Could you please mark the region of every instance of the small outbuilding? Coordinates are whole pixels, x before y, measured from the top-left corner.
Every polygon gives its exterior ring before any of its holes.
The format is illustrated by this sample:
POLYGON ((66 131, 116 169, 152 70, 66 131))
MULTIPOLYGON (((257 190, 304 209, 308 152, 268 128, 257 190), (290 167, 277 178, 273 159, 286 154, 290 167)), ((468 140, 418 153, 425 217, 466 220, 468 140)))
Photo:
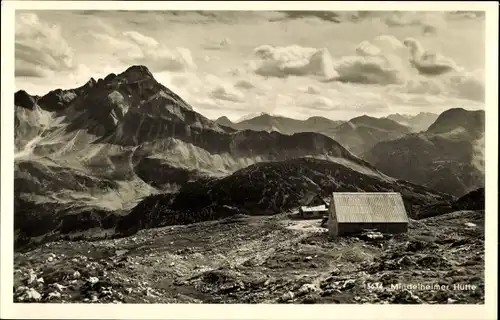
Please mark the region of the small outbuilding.
POLYGON ((301 206, 299 209, 299 214, 301 218, 306 219, 320 219, 329 215, 328 206, 328 202, 317 194, 311 194, 307 197, 304 197, 304 201, 305 205, 301 206))
POLYGON ((299 212, 301 218, 306 219, 320 219, 324 217, 324 216, 328 216, 329 212, 329 211, 326 205, 321 205, 317 206, 311 207, 304 206, 300 207, 299 212))
POLYGON ((409 220, 401 194, 394 192, 366 193, 362 192, 341 192, 337 193, 333 193, 329 208, 328 223, 329 235, 333 238, 346 235, 359 233, 367 229, 374 229, 382 233, 394 234, 407 232, 409 220))

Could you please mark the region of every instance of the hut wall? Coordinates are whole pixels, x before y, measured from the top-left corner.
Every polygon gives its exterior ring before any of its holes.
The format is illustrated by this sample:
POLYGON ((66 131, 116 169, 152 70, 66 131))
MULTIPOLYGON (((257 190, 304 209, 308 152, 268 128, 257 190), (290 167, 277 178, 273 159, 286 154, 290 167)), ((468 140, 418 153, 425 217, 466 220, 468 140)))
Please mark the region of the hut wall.
POLYGON ((394 234, 403 233, 407 232, 408 228, 408 223, 404 223, 400 222, 396 223, 392 222, 386 222, 382 223, 338 223, 337 225, 338 231, 338 235, 346 235, 360 232, 365 229, 375 229, 380 232, 385 233, 394 234))
POLYGON ((328 222, 329 236, 332 238, 336 238, 338 235, 338 226, 336 214, 334 205, 333 205, 329 207, 329 215, 328 222))

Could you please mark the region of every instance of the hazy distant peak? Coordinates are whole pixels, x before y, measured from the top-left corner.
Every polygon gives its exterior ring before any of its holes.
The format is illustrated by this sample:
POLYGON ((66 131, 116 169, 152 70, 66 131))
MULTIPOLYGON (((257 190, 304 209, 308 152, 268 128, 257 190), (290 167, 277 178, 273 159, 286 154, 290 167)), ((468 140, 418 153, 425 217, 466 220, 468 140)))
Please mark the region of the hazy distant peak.
POLYGON ((412 115, 396 113, 394 114, 390 114, 384 118, 390 119, 396 121, 405 121, 412 117, 410 116, 412 115))
POLYGON ((252 113, 244 116, 238 119, 235 123, 241 123, 241 122, 253 119, 260 117, 279 117, 278 115, 274 115, 266 112, 259 112, 257 113, 252 113))
POLYGON ((394 121, 406 126, 409 126, 414 132, 418 132, 422 131, 427 130, 432 123, 437 119, 438 115, 430 112, 422 112, 413 115, 411 114, 403 114, 397 113, 388 115, 386 118, 394 121))
POLYGON ((228 117, 224 116, 222 116, 218 118, 217 117, 216 121, 226 121, 231 122, 231 121, 228 117))
POLYGON ((433 116, 437 114, 430 112, 419 112, 417 115, 417 116, 424 115, 429 116, 433 116))
POLYGON ((225 116, 222 116, 218 118, 214 121, 218 124, 231 127, 233 124, 233 123, 229 118, 225 116))
POLYGON ((364 124, 381 126, 385 127, 389 126, 392 127, 402 128, 400 129, 406 128, 406 126, 391 119, 387 118, 377 118, 366 115, 361 115, 363 116, 356 117, 348 121, 350 122, 350 123, 358 125, 359 124, 364 124))
POLYGON ((351 119, 350 122, 355 122, 371 120, 376 121, 379 119, 366 115, 362 115, 351 119))

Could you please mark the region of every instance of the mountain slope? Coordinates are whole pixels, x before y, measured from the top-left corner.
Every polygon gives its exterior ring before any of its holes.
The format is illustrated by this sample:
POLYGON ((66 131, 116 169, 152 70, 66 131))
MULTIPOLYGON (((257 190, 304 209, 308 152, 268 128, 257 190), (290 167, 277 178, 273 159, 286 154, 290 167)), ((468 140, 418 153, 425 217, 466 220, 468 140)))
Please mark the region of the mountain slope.
MULTIPOLYGON (((135 153, 142 152, 151 155, 159 150, 170 158, 199 158, 203 152, 207 152, 207 162, 215 162, 216 158, 229 158, 233 163, 212 166, 227 173, 256 162, 268 160, 280 160, 300 156, 316 156, 331 158, 344 158, 354 163, 366 165, 366 163, 351 155, 333 140, 315 133, 301 133, 290 136, 277 133, 254 132, 247 130, 236 132, 224 128, 194 111, 185 101, 157 82, 147 68, 140 66, 132 66, 120 75, 108 75, 104 80, 100 79, 94 86, 87 86, 88 90, 72 99, 66 107, 50 115, 54 117, 63 118, 58 124, 65 129, 43 137, 39 147, 34 149, 35 155, 46 156, 54 154, 54 150, 49 150, 48 144, 59 150, 68 139, 75 140, 76 135, 83 140, 88 139, 87 144, 82 142, 72 146, 72 152, 79 148, 85 149, 99 145, 119 146, 122 150, 135 147, 135 153), (244 163, 238 164, 242 159, 244 163)), ((51 109, 40 105, 43 110, 51 109)), ((56 152, 57 157, 62 154, 56 152)))
POLYGON ((456 211, 485 211, 485 188, 480 188, 470 192, 466 194, 454 201, 446 201, 428 205, 424 207, 419 210, 418 215, 418 219, 438 216, 456 211))
POLYGON ((389 119, 380 119, 364 115, 359 117, 354 118, 347 122, 333 129, 322 130, 321 133, 333 138, 350 151, 357 155, 361 155, 379 142, 396 139, 410 133, 410 129, 409 128, 389 119))
POLYGON ((476 139, 484 135, 485 117, 485 113, 483 110, 469 111, 462 108, 454 108, 446 111, 439 115, 435 122, 430 126, 426 132, 429 134, 436 134, 434 135, 442 134, 446 135, 457 130, 461 130, 467 132, 468 138, 476 139))
POLYGON ((410 128, 415 132, 426 131, 431 124, 435 122, 439 115, 437 114, 426 112, 421 112, 416 115, 412 115, 392 114, 386 118, 397 122, 410 128))
POLYGON ((215 120, 216 123, 220 125, 228 127, 232 127, 234 124, 230 119, 225 116, 222 116, 215 120))
POLYGON ((388 175, 423 185, 436 190, 459 196, 477 188, 484 187, 484 111, 469 111, 462 109, 451 109, 442 113, 427 131, 417 134, 411 134, 397 140, 381 142, 375 146, 362 157, 388 175))
POLYGON ((309 132, 286 135, 280 133, 248 130, 239 131, 220 125, 196 112, 181 97, 157 82, 145 66, 133 66, 118 75, 112 74, 96 81, 92 79, 79 88, 67 90, 55 90, 42 97, 31 96, 22 90, 15 93, 15 175, 16 219, 23 220, 34 218, 50 221, 35 232, 24 223, 17 224, 17 239, 27 243, 34 236, 57 238, 73 231, 69 225, 62 228, 62 221, 74 222, 77 231, 79 222, 91 220, 97 234, 105 231, 99 229, 111 227, 111 223, 102 224, 101 220, 111 221, 127 213, 142 197, 161 192, 174 192, 190 181, 223 176, 261 161, 281 161, 301 157, 315 157, 335 162, 368 175, 387 180, 393 180, 368 163, 354 156, 332 139, 320 134, 309 132))

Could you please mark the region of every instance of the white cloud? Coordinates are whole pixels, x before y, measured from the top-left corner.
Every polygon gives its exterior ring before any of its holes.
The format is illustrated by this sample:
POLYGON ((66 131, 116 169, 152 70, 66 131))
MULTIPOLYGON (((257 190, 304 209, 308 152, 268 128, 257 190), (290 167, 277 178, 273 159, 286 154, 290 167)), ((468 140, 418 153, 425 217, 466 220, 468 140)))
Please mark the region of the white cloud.
POLYGON ((256 85, 252 82, 248 80, 244 79, 243 79, 236 81, 235 86, 236 87, 241 89, 245 89, 247 90, 256 88, 256 85))
POLYGON ((52 75, 54 72, 71 70, 75 67, 73 50, 62 35, 60 26, 56 25, 52 25, 40 20, 36 14, 32 13, 18 13, 16 17, 15 34, 15 70, 16 76, 35 77, 44 77, 52 75))
MULTIPOLYGON (((433 37, 423 37, 419 29, 424 25, 422 16, 406 17, 399 20, 400 26, 389 27, 380 21, 366 20, 355 23, 335 24, 318 21, 311 25, 300 20, 284 20, 278 24, 259 20, 258 24, 220 24, 218 13, 213 16, 190 13, 183 16, 160 12, 73 12, 52 11, 17 15, 16 28, 16 86, 30 92, 45 93, 51 89, 81 86, 90 77, 103 77, 111 72, 120 73, 133 64, 144 64, 153 72, 157 80, 174 91, 204 115, 214 117, 226 115, 231 118, 248 113, 266 112, 299 118, 303 115, 322 115, 334 118, 386 112, 418 111, 462 105, 469 108, 474 101, 484 101, 484 76, 467 73, 433 77, 419 76, 409 63, 409 50, 399 41, 408 36, 415 37, 431 49, 445 53, 471 70, 483 68, 482 23, 471 21, 458 32, 449 27, 433 37), (207 38, 223 44, 225 38, 232 40, 218 50, 206 51, 207 38), (350 83, 317 81, 333 76, 344 76, 350 83), (263 43, 270 43, 274 46, 260 46, 257 59, 251 50, 263 43), (459 50, 463 44, 476 50, 459 50), (370 82, 374 84, 363 85, 355 82, 370 82), (206 77, 213 72, 217 77, 206 77), (47 22, 60 24, 55 27, 47 22)), ((245 18, 232 14, 220 21, 256 21, 253 17, 245 18)))
POLYGON ((122 34, 126 37, 130 39, 137 44, 137 45, 146 47, 152 49, 159 47, 159 45, 158 41, 153 38, 144 35, 138 32, 134 31, 126 31, 122 34))
POLYGON ((94 39, 103 46, 107 46, 114 56, 122 63, 126 65, 137 64, 146 65, 153 71, 170 71, 177 72, 191 70, 195 70, 196 66, 191 53, 188 49, 180 47, 171 48, 161 44, 155 39, 135 31, 126 31, 115 35, 102 33, 93 35, 94 39))
POLYGON ((299 91, 309 94, 313 95, 317 95, 321 93, 321 89, 317 86, 313 85, 309 85, 301 88, 299 88, 299 91))
POLYGON ((389 14, 383 18, 384 23, 391 27, 419 26, 422 27, 422 33, 434 33, 439 29, 445 27, 446 24, 447 14, 446 12, 425 12, 403 11, 397 11, 389 14))
POLYGON ((254 48, 254 54, 261 59, 260 63, 253 72, 262 76, 275 77, 302 76, 318 76, 328 78, 336 77, 336 73, 333 67, 332 57, 326 48, 315 48, 303 47, 298 45, 294 45, 279 47, 268 45, 262 45, 254 48))
POLYGON ((244 98, 245 98, 244 94, 234 88, 230 86, 219 85, 211 91, 210 94, 212 97, 221 100, 223 100, 235 102, 244 102, 244 98))

